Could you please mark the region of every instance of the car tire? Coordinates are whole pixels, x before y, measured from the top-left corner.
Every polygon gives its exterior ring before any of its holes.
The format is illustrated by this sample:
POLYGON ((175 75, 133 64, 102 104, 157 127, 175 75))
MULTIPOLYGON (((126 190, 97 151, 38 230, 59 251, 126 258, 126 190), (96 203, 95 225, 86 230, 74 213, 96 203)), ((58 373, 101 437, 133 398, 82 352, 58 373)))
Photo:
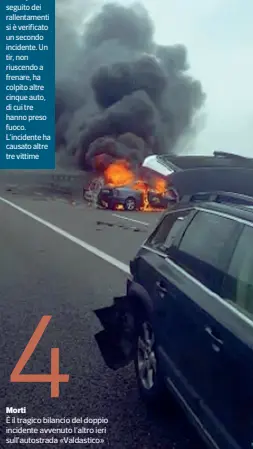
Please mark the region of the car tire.
POLYGON ((127 211, 135 211, 136 209, 136 200, 132 197, 128 197, 125 201, 124 206, 124 210, 127 211))
POLYGON ((155 336, 150 321, 147 316, 145 316, 138 320, 136 332, 136 345, 134 359, 135 371, 140 395, 147 404, 154 405, 160 405, 166 401, 168 391, 166 387, 164 378, 161 372, 159 361, 157 357, 155 336))

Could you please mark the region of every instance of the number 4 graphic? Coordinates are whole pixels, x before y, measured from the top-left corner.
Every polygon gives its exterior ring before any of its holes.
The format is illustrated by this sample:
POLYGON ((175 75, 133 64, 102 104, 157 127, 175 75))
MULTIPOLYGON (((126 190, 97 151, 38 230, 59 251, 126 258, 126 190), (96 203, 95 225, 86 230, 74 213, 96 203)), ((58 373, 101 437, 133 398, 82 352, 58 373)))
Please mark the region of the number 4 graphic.
POLYGON ((52 317, 53 316, 43 316, 18 361, 11 374, 10 379, 11 382, 20 383, 42 383, 47 382, 51 383, 51 397, 58 398, 59 396, 59 384, 63 382, 69 382, 69 375, 64 375, 59 373, 60 366, 59 355, 59 348, 51 348, 51 374, 21 374, 22 371, 34 352, 40 340, 52 317))

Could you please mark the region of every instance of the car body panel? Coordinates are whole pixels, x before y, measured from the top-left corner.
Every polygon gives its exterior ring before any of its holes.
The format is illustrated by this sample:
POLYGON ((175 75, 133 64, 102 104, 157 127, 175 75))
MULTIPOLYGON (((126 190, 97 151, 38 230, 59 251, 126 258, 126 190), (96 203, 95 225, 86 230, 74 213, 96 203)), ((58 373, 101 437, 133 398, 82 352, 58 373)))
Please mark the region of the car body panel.
MULTIPOLYGON (((179 336, 174 335, 174 339, 177 343, 174 355, 177 359, 175 365, 179 368, 180 376, 185 373, 200 401, 202 412, 203 422, 221 448, 241 448, 250 447, 251 441, 252 413, 252 377, 253 365, 252 354, 253 342, 252 323, 247 323, 237 314, 233 308, 226 303, 218 296, 188 275, 182 273, 186 281, 184 285, 180 280, 179 295, 175 290, 175 282, 173 284, 169 310, 170 320, 166 320, 166 311, 163 316, 166 321, 164 327, 171 323, 171 339, 173 335, 173 325, 179 336), (210 328, 215 337, 215 340, 205 329, 210 328), (185 353, 191 348, 190 357, 185 353), (204 350, 204 358, 201 349, 202 345, 204 350), (180 311, 176 316, 176 310, 180 311), (183 328, 185 332, 181 335, 183 328), (190 345, 189 341, 195 343, 190 345), (184 359, 179 359, 183 355, 184 359)), ((174 267, 176 273, 181 270, 169 260, 170 265, 174 267)), ((175 272, 172 277, 176 278, 175 272)), ((170 351, 170 355, 174 353, 170 351)))
POLYGON ((147 169, 154 173, 164 177, 168 176, 174 172, 174 168, 173 164, 168 164, 170 163, 164 164, 159 158, 159 156, 155 155, 151 155, 147 157, 146 157, 143 163, 142 162, 142 167, 147 169))
POLYGON ((103 207, 112 209, 120 205, 124 207, 125 203, 128 198, 134 198, 136 205, 136 210, 140 209, 143 205, 143 197, 142 192, 138 191, 128 188, 115 188, 104 186, 100 191, 97 199, 97 203, 103 207))
MULTIPOLYGON (((220 322, 214 319, 209 307, 210 295, 208 291, 203 291, 200 283, 193 284, 191 277, 185 278, 171 261, 167 260, 169 267, 163 266, 166 273, 164 279, 167 284, 168 294, 163 302, 164 306, 161 312, 160 328, 163 332, 163 342, 162 346, 167 356, 167 374, 173 380, 181 394, 190 406, 191 410, 196 414, 221 448, 226 449, 239 447, 232 440, 221 422, 217 422, 212 409, 213 405, 214 392, 225 383, 228 387, 227 372, 224 368, 224 353, 217 342, 213 341, 206 329, 209 328, 216 333, 217 338, 224 338, 223 331, 221 336, 220 322), (168 283, 168 272, 171 272, 172 283, 168 283)), ((220 311, 222 307, 217 298, 212 298, 216 310, 215 315, 220 317, 220 311)), ((220 389, 219 396, 224 398, 220 389)))

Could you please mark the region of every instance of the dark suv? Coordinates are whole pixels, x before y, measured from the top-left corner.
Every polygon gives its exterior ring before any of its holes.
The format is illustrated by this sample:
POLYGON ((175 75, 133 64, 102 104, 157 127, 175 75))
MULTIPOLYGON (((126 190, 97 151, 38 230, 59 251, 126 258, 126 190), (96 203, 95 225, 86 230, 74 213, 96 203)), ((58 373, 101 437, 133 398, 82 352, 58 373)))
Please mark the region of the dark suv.
POLYGON ((144 243, 130 265, 131 277, 127 283, 127 293, 125 297, 115 299, 115 305, 107 310, 107 314, 96 311, 105 329, 97 335, 97 341, 108 365, 115 369, 134 359, 138 383, 142 396, 151 403, 164 398, 164 392, 168 389, 176 396, 210 448, 217 449, 243 449, 252 447, 253 437, 253 234, 253 207, 245 205, 208 202, 178 204, 164 215, 156 228, 144 243), (106 352, 103 333, 110 345, 110 358, 106 352))

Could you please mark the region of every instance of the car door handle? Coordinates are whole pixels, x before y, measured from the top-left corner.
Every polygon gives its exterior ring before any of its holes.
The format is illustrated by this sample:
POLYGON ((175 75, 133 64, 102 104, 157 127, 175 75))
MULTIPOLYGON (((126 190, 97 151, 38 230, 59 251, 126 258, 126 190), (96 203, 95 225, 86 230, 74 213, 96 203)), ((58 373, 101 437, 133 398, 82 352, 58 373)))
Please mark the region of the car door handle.
POLYGON ((157 281, 156 284, 156 288, 161 292, 164 294, 167 294, 168 293, 168 289, 166 287, 163 282, 159 281, 157 281))
POLYGON ((217 344, 222 345, 223 345, 223 341, 214 334, 212 329, 211 328, 207 326, 206 328, 205 326, 205 332, 207 332, 207 333, 217 344))

